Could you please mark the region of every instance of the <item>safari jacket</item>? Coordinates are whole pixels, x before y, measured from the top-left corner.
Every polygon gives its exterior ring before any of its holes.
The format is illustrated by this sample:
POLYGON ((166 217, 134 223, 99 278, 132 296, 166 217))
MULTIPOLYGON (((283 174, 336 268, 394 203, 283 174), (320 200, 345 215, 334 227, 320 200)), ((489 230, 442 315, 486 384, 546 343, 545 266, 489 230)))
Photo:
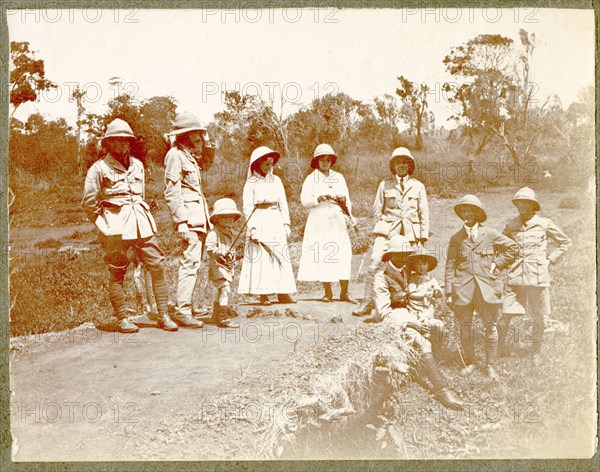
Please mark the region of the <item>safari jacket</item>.
POLYGON ((131 240, 150 237, 156 233, 156 224, 150 212, 149 205, 143 200, 145 189, 143 164, 138 159, 131 157, 128 170, 111 156, 107 155, 104 159, 96 161, 88 170, 84 186, 84 193, 82 204, 88 215, 102 234, 106 236, 121 236, 123 240, 131 240))
POLYGON ((445 269, 445 288, 446 294, 452 294, 455 305, 467 305, 472 301, 476 285, 480 288, 484 300, 491 304, 501 304, 502 286, 498 276, 491 273, 491 264, 495 263, 499 270, 504 270, 515 260, 518 250, 517 244, 511 239, 494 229, 479 224, 477 238, 472 242, 464 226, 450 238, 445 269))
POLYGON ((502 232, 518 244, 518 257, 509 269, 508 278, 508 285, 528 286, 549 287, 551 279, 548 268, 550 263, 555 263, 571 246, 571 240, 548 218, 535 215, 524 224, 518 216, 509 221, 502 232), (555 250, 548 254, 548 239, 554 240, 558 246, 555 250))
POLYGON ((174 224, 187 223, 191 230, 207 233, 212 226, 209 220, 209 209, 201 187, 201 171, 195 159, 189 152, 172 147, 165 157, 165 186, 164 195, 172 215, 174 224))
POLYGON ((373 207, 373 213, 377 221, 372 233, 390 238, 397 234, 403 234, 410 242, 421 238, 426 240, 429 236, 429 214, 427 198, 425 187, 421 182, 411 177, 406 180, 402 189, 397 177, 383 180, 378 188, 373 207))
POLYGON ((385 318, 396 308, 406 308, 409 273, 409 269, 405 266, 398 268, 389 261, 376 273, 373 281, 374 299, 377 311, 381 318, 385 318))

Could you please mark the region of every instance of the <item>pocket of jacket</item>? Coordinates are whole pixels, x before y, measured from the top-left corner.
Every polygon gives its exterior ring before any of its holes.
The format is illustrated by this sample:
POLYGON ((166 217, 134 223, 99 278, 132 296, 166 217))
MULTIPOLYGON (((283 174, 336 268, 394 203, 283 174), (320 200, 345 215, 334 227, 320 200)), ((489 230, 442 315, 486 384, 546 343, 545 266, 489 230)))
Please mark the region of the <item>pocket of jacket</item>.
POLYGON ((387 208, 391 209, 395 209, 399 208, 397 197, 394 191, 388 190, 384 192, 384 206, 387 208))
POLYGON ((550 281, 549 266, 549 262, 546 258, 545 260, 537 259, 537 268, 538 282, 541 284, 549 283, 550 281))

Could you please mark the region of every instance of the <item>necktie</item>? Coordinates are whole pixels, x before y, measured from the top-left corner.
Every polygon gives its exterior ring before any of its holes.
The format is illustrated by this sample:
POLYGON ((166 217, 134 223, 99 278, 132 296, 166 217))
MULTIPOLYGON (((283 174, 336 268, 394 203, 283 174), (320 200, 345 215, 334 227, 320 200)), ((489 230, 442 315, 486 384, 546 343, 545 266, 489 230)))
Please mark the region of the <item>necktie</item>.
POLYGON ((470 229, 470 233, 471 241, 474 242, 475 242, 477 235, 476 230, 474 227, 470 229))

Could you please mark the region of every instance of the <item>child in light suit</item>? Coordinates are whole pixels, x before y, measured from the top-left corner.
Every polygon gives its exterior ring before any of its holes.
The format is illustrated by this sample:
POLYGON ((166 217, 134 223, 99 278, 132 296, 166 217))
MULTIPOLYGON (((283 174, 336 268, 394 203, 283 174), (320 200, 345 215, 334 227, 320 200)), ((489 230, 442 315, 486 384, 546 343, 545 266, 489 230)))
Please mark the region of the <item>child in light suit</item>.
POLYGON ((213 211, 210 217, 210 221, 213 227, 209 232, 206 239, 206 250, 209 257, 209 279, 217 291, 213 307, 212 321, 218 326, 228 328, 239 328, 238 324, 231 321, 228 317, 237 315, 229 306, 234 270, 235 252, 233 246, 234 236, 233 225, 240 218, 241 214, 237 209, 234 200, 227 198, 223 198, 215 202, 213 211))

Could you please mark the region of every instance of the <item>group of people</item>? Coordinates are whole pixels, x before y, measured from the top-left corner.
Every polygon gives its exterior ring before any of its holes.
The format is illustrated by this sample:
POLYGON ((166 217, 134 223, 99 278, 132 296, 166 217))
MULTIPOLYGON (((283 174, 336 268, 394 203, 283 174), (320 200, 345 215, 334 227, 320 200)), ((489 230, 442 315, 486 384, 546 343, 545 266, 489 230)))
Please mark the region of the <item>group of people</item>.
MULTIPOLYGON (((88 169, 82 203, 98 229, 110 275, 109 296, 122 332, 135 332, 139 328, 128 319, 123 283, 129 262, 127 251, 131 248, 150 273, 158 314, 158 327, 175 332, 179 327, 202 328, 204 311, 193 308, 192 299, 204 251, 209 255, 209 279, 216 290, 212 318, 219 327, 237 328, 230 305, 237 239, 245 230, 245 247, 237 293, 258 296, 259 304, 270 305, 275 294, 279 303, 295 303, 296 281, 289 256, 288 239, 291 233, 289 211, 283 182, 273 171, 281 154, 263 145, 251 153, 240 212, 231 198, 218 199, 210 210, 202 190, 202 173, 212 160, 205 127, 191 113, 179 113, 171 130, 172 145, 165 158, 165 198, 183 246, 178 273, 175 313, 171 318, 167 311, 168 292, 163 269, 164 255, 156 241, 156 225, 144 197, 144 167, 131 153, 133 132, 125 121, 117 119, 110 123, 101 142, 107 154, 88 169), (244 214, 243 229, 236 235, 235 223, 244 214)), ((507 223, 502 233, 484 224, 488 216, 481 202, 475 195, 465 195, 454 207, 462 225, 449 241, 443 288, 429 273, 439 263, 435 254, 426 249, 429 236, 429 210, 425 185, 413 177, 416 162, 409 149, 400 146, 389 157, 390 177, 380 183, 372 206, 376 222, 372 232, 374 236, 363 299, 352 315, 369 317, 364 321, 395 324, 401 336, 421 353, 425 371, 440 402, 451 408, 460 409, 462 404, 447 388, 434 359, 432 342, 443 333, 444 325, 436 316, 436 306, 445 298, 460 325, 461 354, 466 374, 476 370, 472 315, 477 312, 485 327, 485 372, 491 379, 499 379, 495 367, 497 356, 506 351, 506 335, 512 317, 528 313, 537 329, 533 352, 537 364, 545 320, 550 314, 549 267, 572 245, 569 239, 550 219, 537 215, 541 208, 534 191, 526 187, 519 190, 512 200, 519 214, 507 223), (500 271, 508 270, 507 284, 502 283, 500 271), (556 248, 549 252, 548 239, 555 241, 556 248)), ((324 303, 334 301, 332 283, 340 282, 339 300, 357 305, 349 292, 352 252, 348 227, 357 228, 345 178, 333 169, 338 157, 330 145, 321 144, 315 149, 311 163, 312 170, 302 185, 301 203, 309 212, 305 228, 297 280, 322 282, 324 303)))

